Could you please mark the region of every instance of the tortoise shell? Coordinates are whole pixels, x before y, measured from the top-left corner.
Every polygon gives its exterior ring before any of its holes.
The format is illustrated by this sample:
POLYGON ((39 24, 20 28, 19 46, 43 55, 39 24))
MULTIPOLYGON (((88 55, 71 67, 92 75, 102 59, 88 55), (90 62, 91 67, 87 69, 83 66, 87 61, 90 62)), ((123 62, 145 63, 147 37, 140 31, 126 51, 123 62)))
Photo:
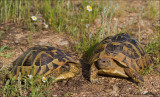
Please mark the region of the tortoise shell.
MULTIPOLYGON (((90 60, 90 64, 94 64, 96 65, 96 63, 98 64, 98 60, 102 58, 110 58, 111 59, 119 65, 116 66, 118 66, 124 69, 124 68, 128 68, 133 72, 138 73, 142 72, 142 71, 150 66, 152 62, 151 57, 147 54, 145 52, 143 48, 139 42, 135 39, 129 36, 128 34, 122 33, 123 34, 118 34, 114 36, 110 36, 106 38, 98 44, 94 51, 92 56, 90 60)), ((124 71, 120 70, 117 68, 119 70, 115 70, 121 73, 125 73, 128 75, 123 75, 116 73, 117 74, 113 74, 113 71, 108 71, 107 74, 112 75, 116 75, 120 76, 121 75, 123 77, 127 77, 127 76, 131 77, 131 73, 129 74, 124 71)), ((91 72, 92 70, 91 75, 94 70, 93 68, 95 68, 99 65, 95 66, 91 66, 91 72)), ((110 69, 109 67, 106 69, 110 69)), ((112 68, 112 70, 114 69, 116 68, 112 68)), ((105 59, 103 59, 104 62, 105 59)), ((104 73, 105 72, 101 73, 104 74, 104 73)), ((133 78, 133 75, 132 76, 133 78)))
POLYGON ((9 78, 14 77, 17 79, 18 75, 19 77, 19 72, 21 72, 21 76, 23 77, 27 75, 31 75, 33 76, 37 75, 41 75, 45 77, 51 75, 55 77, 55 78, 59 76, 60 77, 64 76, 62 77, 65 79, 66 79, 72 76, 71 75, 74 75, 74 77, 76 73, 79 73, 79 71, 78 67, 77 67, 79 63, 72 58, 69 54, 65 53, 61 50, 54 47, 46 46, 35 46, 30 48, 19 57, 13 63, 13 67, 11 71, 11 75, 13 75, 9 78), (67 74, 63 74, 67 72, 67 73, 69 72, 74 73, 70 75, 67 74))

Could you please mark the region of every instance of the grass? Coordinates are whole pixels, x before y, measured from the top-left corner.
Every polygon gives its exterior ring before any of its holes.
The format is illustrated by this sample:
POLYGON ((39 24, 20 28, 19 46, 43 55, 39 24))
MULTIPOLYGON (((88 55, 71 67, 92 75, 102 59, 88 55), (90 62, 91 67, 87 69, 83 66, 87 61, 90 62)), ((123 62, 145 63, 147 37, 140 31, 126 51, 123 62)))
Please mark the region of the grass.
MULTIPOLYGON (((147 53, 152 54, 153 59, 154 59, 156 64, 159 64, 160 62, 160 57, 159 59, 160 53, 159 54, 160 50, 160 34, 159 36, 160 33, 159 33, 156 39, 153 40, 145 49, 147 53)), ((159 30, 158 29, 158 31, 159 31, 159 30)))
MULTIPOLYGON (((4 83, 5 81, 5 85, 0 89, 0 91, 3 96, 3 97, 20 96, 34 97, 38 96, 42 97, 40 96, 45 96, 49 94, 49 93, 50 92, 45 89, 47 88, 53 83, 51 82, 55 80, 53 78, 47 79, 49 80, 45 83, 37 83, 37 80, 35 80, 39 77, 37 76, 36 76, 32 78, 23 78, 23 80, 20 80, 21 76, 21 73, 19 73, 18 81, 14 78, 8 79, 7 81, 4 77, 3 80, 4 83)), ((7 70, 5 69, 4 69, 0 71, 1 74, 3 72, 7 70)))
POLYGON ((7 47, 7 45, 2 45, 4 46, 0 47, 0 57, 4 57, 8 58, 12 57, 10 56, 13 55, 13 51, 12 53, 8 53, 4 54, 3 52, 7 47))
POLYGON ((158 6, 156 5, 160 2, 156 2, 150 1, 152 2, 148 2, 147 5, 146 10, 148 10, 148 11, 144 13, 144 16, 149 19, 151 20, 155 19, 159 11, 156 10, 159 10, 158 6))
MULTIPOLYGON (((120 9, 121 5, 117 2, 110 1, 104 2, 98 2, 94 0, 84 0, 79 3, 75 3, 69 0, 33 0, 35 1, 29 0, 0 0, 0 25, 4 25, 11 22, 15 24, 15 25, 19 25, 26 29, 30 31, 28 39, 27 39, 31 46, 33 36, 32 35, 44 29, 44 23, 50 26, 44 30, 60 33, 58 34, 65 34, 74 41, 74 50, 79 54, 86 52, 87 57, 90 56, 93 50, 97 43, 98 43, 103 39, 108 36, 123 32, 123 31, 120 32, 118 29, 119 20, 117 18, 121 16, 125 16, 125 12, 124 9, 120 9), (101 22, 101 26, 99 29, 97 26, 95 33, 91 32, 95 24, 96 26, 96 19, 100 18, 101 22), (92 7, 92 11, 89 12, 87 9, 87 5, 89 5, 92 7), (33 21, 30 16, 36 16, 38 20, 33 21)), ((4 75, 3 77, 3 84, 6 80, 5 86, 4 84, 1 90, 0 90, 4 97, 13 96, 23 96, 25 95, 33 97, 38 96, 43 96, 48 94, 50 92, 44 90, 48 87, 50 83, 42 84, 35 86, 33 80, 27 79, 29 78, 24 79, 23 85, 20 80, 16 81, 15 79, 5 80, 4 75)), ((151 20, 155 20, 156 16, 158 13, 157 9, 154 7, 155 3, 147 3, 147 7, 141 10, 136 10, 132 8, 129 9, 130 12, 139 12, 139 25, 138 40, 140 41, 140 37, 141 30, 140 21, 146 17, 151 20)), ((145 50, 149 53, 153 53, 155 63, 158 64, 160 63, 159 53, 160 49, 160 37, 158 27, 157 27, 155 32, 159 33, 157 39, 153 40, 150 44, 146 46, 145 50)), ((0 57, 4 57, 9 58, 11 57, 13 53, 5 53, 6 49, 7 49, 7 45, 3 45, 0 49, 0 57)), ((9 71, 5 68, 0 70, 0 76, 5 74, 9 71)), ((147 69, 144 73, 145 74, 153 70, 152 66, 151 68, 147 69)), ((0 39, 1 41, 2 34, 6 32, 0 30, 0 39)), ((9 30, 9 26, 5 26, 5 31, 9 30)), ((70 94, 66 93, 66 97, 70 94)))
MULTIPOLYGON (((39 1, 34 1, 34 2, 27 0, 29 1, 21 1, 23 0, 15 1, 9 1, 1 0, 0 5, 3 5, 1 9, 1 16, 0 21, 3 23, 10 22, 14 22, 18 25, 23 25, 28 29, 30 29, 30 34, 28 38, 28 42, 31 43, 32 41, 32 34, 36 32, 37 32, 43 28, 43 23, 49 25, 49 29, 57 32, 61 34, 65 33, 70 36, 71 39, 72 37, 75 43, 75 47, 76 51, 80 53, 86 51, 89 47, 93 46, 87 43, 97 43, 92 41, 97 41, 97 40, 96 36, 97 37, 101 38, 98 40, 99 41, 104 38, 99 36, 101 36, 101 33, 105 38, 104 33, 104 26, 108 25, 107 26, 107 33, 110 33, 111 22, 113 14, 116 9, 118 5, 117 3, 114 7, 113 2, 109 2, 107 6, 98 6, 98 4, 93 0, 88 2, 84 0, 85 1, 82 1, 80 5, 77 5, 73 3, 70 2, 72 1, 59 0, 51 1, 53 0, 39 1), (101 14, 100 12, 105 9, 107 9, 107 12, 102 14, 106 16, 104 18, 102 21, 102 29, 97 34, 93 35, 92 34, 89 29, 93 29, 90 26, 91 25, 95 24, 95 19, 101 14), (38 18, 34 23, 31 19, 32 14, 38 18), (93 9, 90 13, 87 9, 87 5, 90 5, 93 9), (85 25, 89 25, 89 27, 85 27, 87 26, 85 25), (14 4, 18 6, 13 6, 14 4), (113 10, 110 9, 113 8, 113 10), (105 25, 104 23, 105 20, 105 25)), ((102 5, 103 1, 99 3, 102 5)))
POLYGON ((141 18, 142 13, 143 9, 143 6, 142 8, 139 15, 139 30, 138 37, 138 41, 140 41, 140 37, 141 31, 140 26, 141 28, 141 24, 140 24, 142 19, 141 18))

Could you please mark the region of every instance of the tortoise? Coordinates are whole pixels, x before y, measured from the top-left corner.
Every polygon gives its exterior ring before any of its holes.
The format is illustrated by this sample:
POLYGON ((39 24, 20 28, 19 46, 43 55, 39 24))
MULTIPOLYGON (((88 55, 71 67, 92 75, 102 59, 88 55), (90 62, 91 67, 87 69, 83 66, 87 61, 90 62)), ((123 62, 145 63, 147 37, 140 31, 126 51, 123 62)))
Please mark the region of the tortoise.
POLYGON ((79 69, 80 63, 73 59, 69 54, 65 53, 61 50, 54 47, 46 46, 42 46, 38 45, 30 48, 26 51, 13 62, 13 67, 11 70, 11 74, 7 76, 9 77, 7 78, 11 78, 16 77, 14 78, 18 79, 19 73, 20 71, 21 73, 21 77, 25 77, 28 75, 36 76, 37 75, 41 75, 41 77, 49 77, 51 76, 55 78, 55 81, 58 81, 68 79, 73 77, 79 73, 79 69))
POLYGON ((134 82, 142 84, 144 81, 143 77, 139 74, 141 73, 151 65, 152 61, 152 59, 150 55, 146 54, 143 48, 139 42, 135 39, 131 37, 127 34, 126 33, 122 33, 114 36, 110 36, 101 41, 95 48, 89 61, 90 65, 91 63, 90 74, 90 81, 93 83, 99 82, 99 80, 97 76, 99 74, 105 75, 122 77, 127 78, 132 78, 134 82))

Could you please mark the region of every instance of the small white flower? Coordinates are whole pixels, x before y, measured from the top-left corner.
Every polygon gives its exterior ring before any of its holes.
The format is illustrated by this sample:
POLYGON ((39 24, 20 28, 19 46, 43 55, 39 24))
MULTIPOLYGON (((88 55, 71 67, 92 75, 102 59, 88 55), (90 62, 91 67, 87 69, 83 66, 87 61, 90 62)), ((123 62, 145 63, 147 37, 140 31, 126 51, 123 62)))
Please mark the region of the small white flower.
POLYGON ((87 5, 87 9, 88 11, 92 11, 92 7, 89 5, 87 5))
POLYGON ((44 84, 47 80, 47 78, 46 77, 42 77, 42 82, 44 82, 44 84))
POLYGON ((90 25, 91 24, 85 24, 85 26, 87 29, 90 25))
POLYGON ((31 75, 28 75, 28 76, 30 79, 34 76, 31 75))
POLYGON ((33 16, 31 17, 33 21, 36 21, 37 19, 37 17, 35 16, 33 16))
POLYGON ((44 28, 46 28, 47 30, 48 26, 45 22, 44 24, 44 28))
POLYGON ((81 19, 81 22, 85 20, 83 19, 81 19))
POLYGON ((113 18, 114 21, 118 21, 118 19, 117 18, 113 18))
POLYGON ((46 23, 45 28, 48 28, 48 25, 46 23))

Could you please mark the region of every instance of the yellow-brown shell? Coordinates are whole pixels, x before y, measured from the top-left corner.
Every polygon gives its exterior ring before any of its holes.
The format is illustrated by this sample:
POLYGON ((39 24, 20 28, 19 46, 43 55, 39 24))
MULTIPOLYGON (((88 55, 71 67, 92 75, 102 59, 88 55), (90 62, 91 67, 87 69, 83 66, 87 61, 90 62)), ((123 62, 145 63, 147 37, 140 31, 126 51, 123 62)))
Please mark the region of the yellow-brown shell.
POLYGON ((75 63, 77 63, 71 56, 66 53, 65 53, 61 50, 54 47, 46 46, 35 46, 30 48, 19 57, 13 63, 13 67, 11 71, 12 76, 8 76, 10 77, 14 77, 15 76, 17 80, 18 75, 19 77, 19 72, 21 72, 21 75, 22 77, 26 75, 33 75, 31 76, 40 75, 47 76, 51 74, 52 73, 54 73, 54 75, 59 74, 66 71, 69 71, 70 68, 68 64, 66 64, 70 62, 75 63))
POLYGON ((123 66, 128 67, 135 71, 140 72, 146 68, 151 65, 152 61, 150 56, 147 54, 145 52, 140 43, 135 39, 130 37, 128 34, 123 33, 121 34, 116 34, 118 35, 108 37, 99 43, 95 49, 92 58, 90 60, 90 64, 91 64, 97 60, 101 55, 102 57, 104 53, 106 57, 112 58, 122 64, 123 66))

